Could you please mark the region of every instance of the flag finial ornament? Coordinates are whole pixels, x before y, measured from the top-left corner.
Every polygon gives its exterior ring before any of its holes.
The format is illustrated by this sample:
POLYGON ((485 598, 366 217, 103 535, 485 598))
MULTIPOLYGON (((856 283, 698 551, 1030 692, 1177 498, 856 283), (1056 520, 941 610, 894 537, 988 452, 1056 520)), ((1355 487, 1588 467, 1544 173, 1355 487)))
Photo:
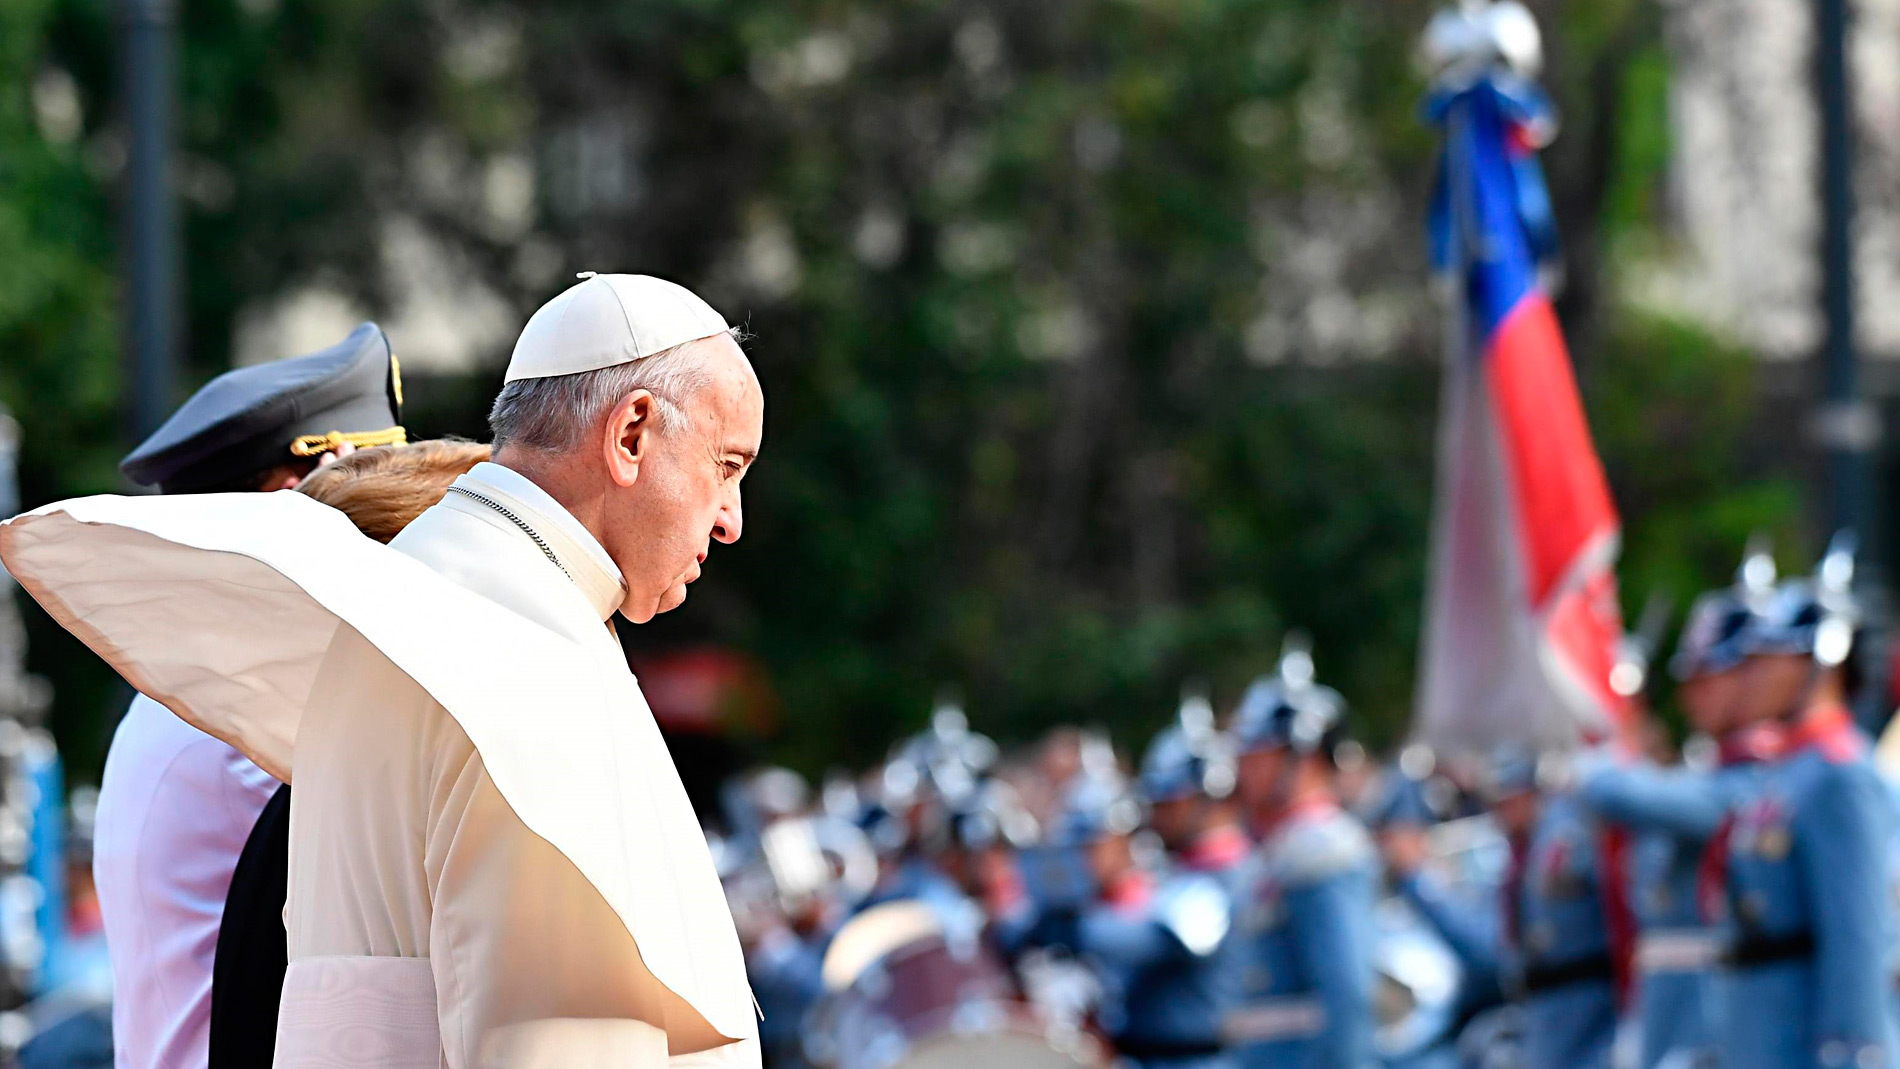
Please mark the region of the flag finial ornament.
POLYGON ((1541 32, 1531 11, 1517 0, 1466 0, 1454 8, 1443 9, 1429 22, 1419 55, 1427 74, 1435 78, 1468 79, 1490 68, 1502 67, 1523 78, 1532 79, 1540 72, 1543 58, 1541 32))

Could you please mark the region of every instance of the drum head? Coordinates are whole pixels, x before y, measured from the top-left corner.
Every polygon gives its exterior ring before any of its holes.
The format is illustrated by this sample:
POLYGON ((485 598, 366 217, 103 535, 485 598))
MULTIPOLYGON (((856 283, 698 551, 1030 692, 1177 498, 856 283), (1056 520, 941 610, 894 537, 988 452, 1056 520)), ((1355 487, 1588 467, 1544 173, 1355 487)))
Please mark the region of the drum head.
POLYGON ((892 1065, 891 1069, 1083 1069, 1098 1069, 1106 1063, 1099 1044, 1090 1037, 1078 1034, 1071 1037, 1071 1042, 1062 1042, 1030 1028, 1017 1027, 998 1031, 970 1034, 943 1033, 921 1040, 892 1065))
POLYGON ((932 908, 916 900, 901 900, 872 907, 845 923, 832 939, 821 966, 822 983, 827 992, 838 992, 850 987, 869 966, 905 946, 943 933, 942 921, 932 908))

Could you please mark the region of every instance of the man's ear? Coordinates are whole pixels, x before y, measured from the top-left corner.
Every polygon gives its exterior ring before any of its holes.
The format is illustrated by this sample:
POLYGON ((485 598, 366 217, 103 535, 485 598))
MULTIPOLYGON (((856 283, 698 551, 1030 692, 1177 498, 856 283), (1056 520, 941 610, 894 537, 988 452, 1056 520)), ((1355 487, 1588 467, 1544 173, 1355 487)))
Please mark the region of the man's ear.
POLYGON ((655 398, 649 391, 642 389, 628 394, 609 414, 604 426, 602 443, 609 477, 620 487, 629 487, 637 481, 641 464, 651 447, 655 418, 655 398))

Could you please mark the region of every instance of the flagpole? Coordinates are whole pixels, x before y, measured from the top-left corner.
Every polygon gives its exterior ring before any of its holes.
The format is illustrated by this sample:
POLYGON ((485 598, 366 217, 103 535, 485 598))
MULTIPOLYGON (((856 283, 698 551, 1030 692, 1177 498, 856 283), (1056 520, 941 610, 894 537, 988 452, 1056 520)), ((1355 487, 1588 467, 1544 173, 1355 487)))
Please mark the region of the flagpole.
MULTIPOLYGON (((1828 533, 1853 529, 1866 549, 1859 582, 1862 601, 1871 608, 1862 640, 1863 649, 1884 649, 1884 562, 1872 493, 1872 458, 1882 434, 1880 410, 1860 393, 1855 325, 1853 98, 1847 39, 1851 14, 1846 0, 1818 0, 1813 74, 1820 122, 1822 228, 1820 246, 1822 307, 1824 323, 1819 404, 1813 422, 1814 438, 1825 454, 1826 496, 1823 507, 1828 533)), ((1852 696, 1860 723, 1877 730, 1891 710, 1887 699, 1888 665, 1882 656, 1865 657, 1861 693, 1852 696)))
POLYGON ((1879 436, 1878 413, 1859 396, 1854 321, 1852 110, 1846 48, 1847 0, 1818 0, 1815 63, 1816 94, 1821 118, 1821 193, 1823 221, 1821 239, 1822 290, 1821 297, 1825 331, 1822 358, 1822 403, 1816 423, 1817 437, 1827 454, 1829 532, 1845 529, 1864 530, 1867 521, 1868 457, 1879 436))
MULTIPOLYGON (((1441 367, 1435 449, 1434 504, 1427 562, 1427 596, 1423 599, 1420 668, 1408 741, 1442 747, 1445 741, 1443 725, 1433 723, 1434 706, 1438 705, 1442 658, 1433 648, 1446 640, 1450 621, 1443 618, 1443 607, 1432 593, 1448 580, 1449 553, 1454 535, 1452 516, 1453 488, 1460 476, 1457 438, 1464 427, 1458 413, 1466 402, 1460 393, 1464 388, 1463 364, 1470 348, 1470 325, 1464 292, 1469 266, 1470 232, 1468 199, 1462 195, 1468 162, 1448 148, 1455 143, 1463 121, 1463 108, 1454 103, 1447 112, 1445 123, 1444 178, 1450 216, 1447 228, 1452 254, 1433 283, 1444 316, 1442 324, 1444 351, 1441 367)), ((1451 75, 1440 71, 1434 88, 1442 88, 1451 75)))
POLYGON ((172 183, 174 125, 174 31, 177 0, 119 0, 121 94, 129 139, 122 212, 125 312, 123 348, 128 442, 136 443, 157 428, 171 410, 176 377, 177 309, 179 282, 177 219, 172 183))

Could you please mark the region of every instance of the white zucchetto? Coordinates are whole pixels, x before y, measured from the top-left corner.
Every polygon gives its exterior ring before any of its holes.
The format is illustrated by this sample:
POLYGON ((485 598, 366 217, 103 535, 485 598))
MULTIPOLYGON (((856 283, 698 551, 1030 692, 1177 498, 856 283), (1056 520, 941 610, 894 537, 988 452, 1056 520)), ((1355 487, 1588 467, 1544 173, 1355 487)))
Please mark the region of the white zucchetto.
POLYGON ((730 330, 724 318, 701 298, 680 285, 651 276, 626 274, 592 274, 547 302, 531 317, 517 340, 505 377, 506 382, 573 374, 636 361, 677 346, 730 330))

